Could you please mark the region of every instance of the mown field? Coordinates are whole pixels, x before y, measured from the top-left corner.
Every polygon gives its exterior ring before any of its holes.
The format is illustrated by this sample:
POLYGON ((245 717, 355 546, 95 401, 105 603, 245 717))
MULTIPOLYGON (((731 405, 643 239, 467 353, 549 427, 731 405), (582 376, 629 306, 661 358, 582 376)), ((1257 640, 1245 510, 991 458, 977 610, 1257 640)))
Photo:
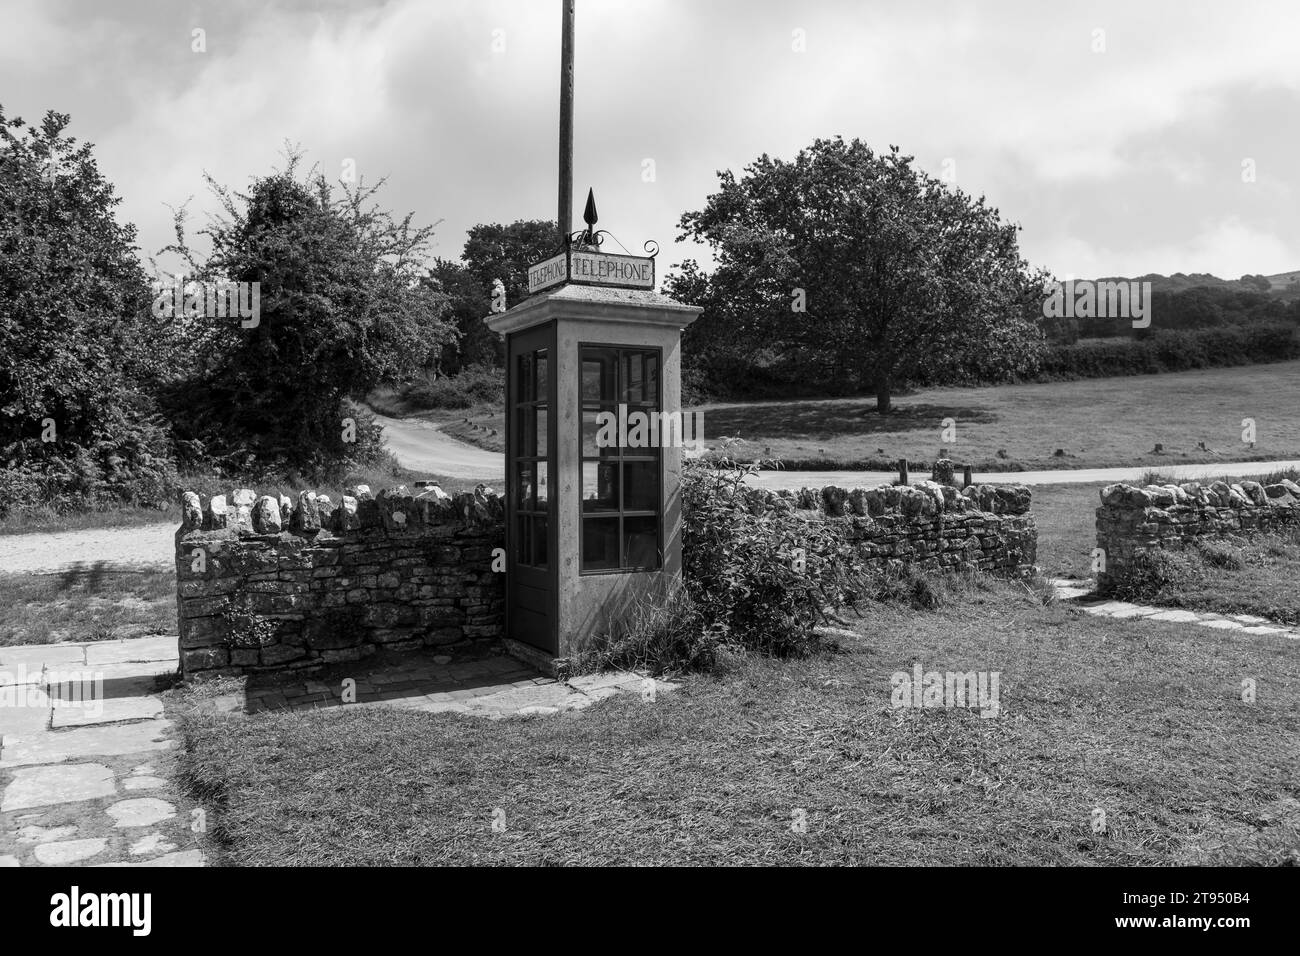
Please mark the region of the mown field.
MULTIPOLYGON (((746 441, 745 455, 780 458, 808 467, 819 461, 839 468, 869 462, 887 468, 900 458, 929 463, 946 447, 951 457, 984 471, 1129 466, 1160 466, 1221 461, 1300 458, 1300 421, 1290 410, 1300 406, 1300 361, 1241 367, 1079 381, 976 388, 935 388, 897 397, 892 414, 877 415, 871 398, 715 404, 701 406, 709 442, 736 435, 746 441), (1242 442, 1243 420, 1254 419, 1257 439, 1253 449, 1242 442), (953 419, 954 440, 944 438, 945 419, 953 419)), ((504 449, 502 420, 498 409, 438 414, 449 434, 493 451, 504 449)))
POLYGON ((1300 862, 1300 807, 1293 794, 1300 751, 1300 660, 1289 643, 1265 637, 1249 642, 1197 627, 1095 619, 1060 604, 1045 607, 1012 586, 985 582, 936 612, 877 606, 836 649, 805 660, 745 660, 721 675, 688 677, 679 691, 645 702, 631 695, 599 703, 575 718, 486 720, 411 712, 330 710, 243 716, 200 713, 184 691, 168 703, 184 732, 183 779, 196 798, 217 809, 207 848, 214 863, 240 865, 627 864, 1144 865, 1300 862), (918 662, 927 670, 999 672, 999 717, 982 718, 973 710, 893 708, 890 679, 918 662), (1260 685, 1255 703, 1241 701, 1241 681, 1250 676, 1260 685))

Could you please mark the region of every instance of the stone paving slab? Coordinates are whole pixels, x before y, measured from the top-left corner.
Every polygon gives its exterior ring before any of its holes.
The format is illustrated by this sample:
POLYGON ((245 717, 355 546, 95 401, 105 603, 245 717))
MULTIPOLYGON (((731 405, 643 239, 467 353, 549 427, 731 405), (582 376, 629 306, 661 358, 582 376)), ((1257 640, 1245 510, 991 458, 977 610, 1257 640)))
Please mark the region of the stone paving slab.
POLYGON ((1130 602, 1096 598, 1088 599, 1092 592, 1090 586, 1081 586, 1079 581, 1059 579, 1052 582, 1060 599, 1070 601, 1086 613, 1119 619, 1140 619, 1163 622, 1192 624, 1213 629, 1251 635, 1278 634, 1300 641, 1300 631, 1272 623, 1261 617, 1250 615, 1222 615, 1212 612, 1200 612, 1184 609, 1162 608, 1130 602))
POLYGON ((0 812, 11 812, 17 810, 92 799, 115 794, 114 775, 108 767, 97 763, 35 767, 16 770, 0 798, 0 812))
POLYGON ((102 725, 128 721, 151 720, 162 716, 163 704, 161 698, 155 695, 147 696, 111 698, 88 702, 86 706, 58 706, 53 709, 51 724, 53 729, 102 725))
POLYGON ((14 647, 0 647, 0 667, 23 666, 39 670, 43 665, 53 667, 71 664, 84 664, 86 660, 85 643, 76 644, 26 645, 14 647))
POLYGON ((152 721, 93 727, 84 727, 4 738, 3 747, 0 751, 0 769, 93 758, 97 756, 118 755, 167 749, 175 744, 164 736, 171 727, 170 721, 157 719, 152 721))
POLYGON ((95 642, 86 645, 85 663, 91 665, 156 661, 169 662, 174 668, 179 661, 178 639, 172 636, 141 638, 117 641, 95 642))
POLYGON ((177 671, 177 648, 175 637, 0 649, 0 671, 32 668, 42 680, 21 686, 21 701, 0 689, 0 705, 0 865, 203 866, 202 852, 195 848, 190 815, 180 808, 193 803, 173 795, 164 767, 172 765, 171 723, 165 719, 160 679, 177 671))

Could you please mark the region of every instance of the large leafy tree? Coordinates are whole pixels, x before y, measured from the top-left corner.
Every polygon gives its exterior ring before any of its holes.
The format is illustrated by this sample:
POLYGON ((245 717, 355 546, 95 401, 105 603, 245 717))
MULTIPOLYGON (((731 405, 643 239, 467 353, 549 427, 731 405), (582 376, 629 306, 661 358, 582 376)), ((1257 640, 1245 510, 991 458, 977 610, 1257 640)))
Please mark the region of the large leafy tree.
POLYGON ((682 215, 682 236, 710 245, 717 267, 708 274, 692 259, 668 283, 670 294, 706 307, 705 315, 687 331, 687 348, 704 366, 724 370, 775 358, 804 376, 874 391, 879 412, 889 412, 894 390, 907 381, 1007 377, 1033 370, 1045 344, 1039 322, 1045 273, 1032 271, 1018 252, 1016 225, 1003 222, 996 210, 914 167, 912 158, 894 149, 878 154, 860 140, 819 139, 788 162, 762 155, 738 178, 730 171, 719 172, 720 190, 709 197, 704 209, 682 215))
POLYGON ((118 223, 113 212, 121 200, 97 168, 91 146, 64 134, 71 117, 50 111, 38 127, 0 111, 0 469, 7 475, 0 485, 0 513, 15 501, 76 507, 123 499, 154 500, 163 495, 170 476, 170 439, 148 396, 170 363, 165 330, 157 329, 149 316, 149 286, 136 254, 134 226, 118 223))
POLYGON ((399 221, 371 201, 380 186, 347 188, 338 196, 319 174, 297 177, 297 157, 291 153, 287 169, 255 180, 246 196, 213 184, 225 212, 205 233, 212 239, 212 253, 200 263, 184 241, 183 216, 178 219, 178 243, 170 249, 187 257, 198 280, 260 283, 260 318, 254 327, 238 318, 208 317, 194 343, 200 366, 197 376, 172 395, 177 425, 211 457, 228 457, 235 467, 292 468, 316 474, 377 456, 378 437, 355 400, 380 383, 405 380, 435 359, 455 334, 445 318, 446 297, 421 280, 431 227, 414 228, 410 214, 399 221), (350 433, 348 419, 359 429, 350 433))
POLYGON ((508 225, 480 223, 469 229, 460 262, 438 258, 430 270, 431 283, 449 297, 451 316, 458 331, 458 349, 445 352, 440 370, 450 373, 469 365, 482 364, 500 365, 504 360, 504 350, 499 337, 486 328, 482 320, 492 307, 492 284, 499 279, 505 290, 505 306, 510 307, 527 297, 527 271, 529 266, 557 252, 559 245, 554 221, 520 220, 508 225))

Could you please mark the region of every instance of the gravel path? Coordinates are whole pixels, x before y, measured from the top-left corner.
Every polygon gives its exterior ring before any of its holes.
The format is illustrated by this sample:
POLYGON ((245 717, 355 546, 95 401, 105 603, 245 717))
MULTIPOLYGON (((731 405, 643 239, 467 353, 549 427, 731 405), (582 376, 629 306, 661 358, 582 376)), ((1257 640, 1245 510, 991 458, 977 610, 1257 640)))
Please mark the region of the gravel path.
POLYGON ((167 522, 143 526, 0 536, 0 572, 54 572, 80 566, 84 567, 101 563, 118 568, 158 568, 174 564, 174 545, 175 523, 167 522))

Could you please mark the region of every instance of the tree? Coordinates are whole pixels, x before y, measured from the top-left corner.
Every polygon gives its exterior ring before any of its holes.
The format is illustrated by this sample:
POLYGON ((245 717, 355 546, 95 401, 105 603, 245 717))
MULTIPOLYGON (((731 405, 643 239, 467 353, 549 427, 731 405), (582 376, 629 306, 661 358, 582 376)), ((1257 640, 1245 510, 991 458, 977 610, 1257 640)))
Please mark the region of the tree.
POLYGON ((346 187, 338 198, 320 174, 296 177, 297 155, 290 154, 287 169, 255 180, 248 195, 236 194, 212 182, 225 216, 203 232, 212 238, 212 254, 200 264, 185 243, 182 212, 177 223, 178 242, 168 250, 182 254, 195 270, 193 278, 207 282, 260 283, 260 315, 255 326, 237 317, 206 315, 194 345, 199 361, 198 373, 172 398, 175 418, 187 437, 200 441, 208 455, 231 457, 237 467, 292 468, 316 474, 376 458, 379 440, 361 407, 351 403, 379 384, 405 380, 436 358, 455 333, 445 318, 447 299, 422 280, 425 252, 432 228, 413 228, 411 214, 399 221, 370 202, 382 185, 346 187))
MULTIPOLYGON (((527 299, 527 271, 530 265, 561 251, 554 221, 520 220, 509 225, 491 224, 478 224, 468 231, 462 257, 466 269, 486 290, 490 290, 493 280, 500 279, 505 287, 507 308, 527 299)), ((484 305, 490 304, 485 296, 484 305)))
POLYGON ((450 318, 457 330, 457 348, 446 350, 439 367, 441 372, 451 374, 471 365, 503 365, 504 348, 499 336, 491 332, 482 321, 492 308, 491 292, 493 281, 500 279, 505 287, 505 306, 510 307, 527 298, 527 267, 559 251, 554 222, 521 220, 509 225, 479 224, 469 230, 460 262, 437 258, 429 272, 430 285, 448 296, 450 318))
POLYGON ((0 111, 0 471, 0 513, 14 502, 41 503, 63 510, 131 499, 155 502, 165 495, 172 472, 170 438, 148 394, 166 372, 171 355, 165 333, 155 328, 149 317, 149 286, 136 254, 134 226, 117 223, 113 212, 121 200, 97 169, 91 146, 64 135, 71 117, 50 110, 38 129, 0 111))
POLYGON ((687 330, 689 348, 704 347, 706 362, 733 361, 761 350, 779 353, 808 380, 838 380, 875 391, 878 412, 889 412, 894 388, 917 377, 1001 379, 1031 372, 1046 345, 1040 325, 1045 273, 1031 270, 1018 253, 1017 226, 1001 222, 998 211, 920 171, 895 147, 880 155, 858 140, 849 141, 818 139, 789 163, 762 155, 738 179, 730 170, 719 173, 720 188, 701 210, 682 215, 679 241, 689 238, 711 246, 717 267, 708 275, 691 259, 668 284, 670 294, 706 307, 703 317, 687 330))

